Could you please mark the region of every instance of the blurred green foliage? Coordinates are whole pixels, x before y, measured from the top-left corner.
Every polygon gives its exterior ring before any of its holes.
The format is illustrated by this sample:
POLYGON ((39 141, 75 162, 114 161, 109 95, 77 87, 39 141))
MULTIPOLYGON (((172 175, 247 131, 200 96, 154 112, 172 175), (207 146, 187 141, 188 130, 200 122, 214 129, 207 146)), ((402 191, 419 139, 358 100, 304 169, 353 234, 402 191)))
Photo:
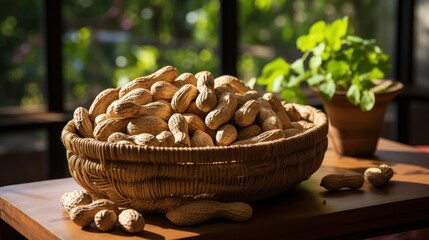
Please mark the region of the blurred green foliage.
MULTIPOLYGON (((180 72, 190 72, 195 73, 202 70, 208 70, 219 76, 218 40, 218 21, 220 2, 216 0, 119 0, 105 1, 83 0, 63 0, 62 14, 64 27, 63 50, 65 89, 67 107, 71 109, 79 105, 87 106, 99 91, 105 88, 124 84, 136 77, 148 74, 167 64, 176 66, 180 72)), ((348 14, 360 36, 377 38, 380 31, 379 23, 384 20, 390 24, 394 23, 394 15, 384 0, 237 0, 239 8, 239 26, 240 52, 237 66, 239 77, 244 80, 248 80, 259 74, 266 63, 277 57, 294 58, 299 54, 295 49, 296 38, 307 31, 308 27, 316 21, 322 19, 328 21, 348 14)), ((40 21, 42 0, 13 1, 7 0, 7 4, 0 8, 0 49, 2 53, 0 57, 0 106, 25 106, 43 104, 45 70, 40 21)), ((388 1, 390 7, 395 1, 388 1)), ((378 40, 382 46, 384 40, 378 40)))

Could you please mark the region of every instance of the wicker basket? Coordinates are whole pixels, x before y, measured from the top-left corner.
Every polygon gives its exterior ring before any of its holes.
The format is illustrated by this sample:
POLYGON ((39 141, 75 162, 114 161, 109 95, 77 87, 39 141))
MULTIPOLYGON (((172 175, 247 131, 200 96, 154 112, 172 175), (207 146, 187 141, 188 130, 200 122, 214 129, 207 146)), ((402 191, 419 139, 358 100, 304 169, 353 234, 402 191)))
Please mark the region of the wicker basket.
POLYGON ((210 199, 225 202, 239 201, 246 202, 251 202, 271 197, 284 191, 309 178, 320 166, 327 148, 327 141, 328 122, 326 115, 321 111, 309 106, 295 105, 296 109, 315 125, 301 134, 285 139, 250 145, 238 145, 221 147, 187 148, 159 147, 150 147, 116 144, 111 144, 89 138, 82 138, 77 135, 73 120, 68 122, 63 130, 61 138, 66 149, 69 168, 72 177, 85 189, 97 197, 110 199, 121 206, 130 207, 142 212, 155 212, 164 213, 183 204, 188 201, 199 199, 210 199))

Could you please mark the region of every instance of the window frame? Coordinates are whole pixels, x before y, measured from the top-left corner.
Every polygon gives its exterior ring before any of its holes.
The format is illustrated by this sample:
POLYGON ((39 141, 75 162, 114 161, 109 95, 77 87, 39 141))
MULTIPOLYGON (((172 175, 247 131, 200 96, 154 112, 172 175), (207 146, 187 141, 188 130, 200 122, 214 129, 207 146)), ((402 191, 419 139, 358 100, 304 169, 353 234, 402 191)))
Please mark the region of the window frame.
MULTIPOLYGON (((64 94, 63 89, 64 85, 62 51, 63 22, 62 17, 62 1, 53 1, 43 0, 42 25, 44 40, 44 49, 46 56, 46 79, 47 85, 45 94, 47 101, 47 111, 40 113, 8 113, 0 115, 0 132, 45 128, 48 132, 48 174, 51 179, 69 176, 65 150, 60 140, 62 128, 72 117, 72 113, 66 111, 64 104, 64 94)), ((394 77, 405 84, 405 95, 398 98, 398 119, 397 123, 398 141, 406 143, 409 137, 408 128, 409 119, 407 119, 409 108, 409 99, 416 95, 411 88, 413 79, 413 69, 414 29, 415 0, 398 0, 397 15, 396 55, 394 61, 395 70, 394 77)), ((239 49, 238 0, 220 0, 219 40, 220 70, 221 74, 237 75, 237 65, 239 49)))

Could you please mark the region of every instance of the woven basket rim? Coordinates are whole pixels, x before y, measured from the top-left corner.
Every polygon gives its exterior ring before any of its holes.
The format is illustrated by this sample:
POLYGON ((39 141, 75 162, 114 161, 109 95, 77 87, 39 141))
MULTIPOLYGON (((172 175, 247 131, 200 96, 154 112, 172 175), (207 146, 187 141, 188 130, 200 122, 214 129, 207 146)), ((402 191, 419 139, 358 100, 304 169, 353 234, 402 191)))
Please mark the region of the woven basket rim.
MULTIPOLYGON (((287 148, 283 151, 295 152, 306 148, 326 138, 328 130, 328 118, 324 112, 312 106, 293 103, 298 112, 307 111, 311 112, 306 120, 312 122, 314 126, 297 135, 282 139, 251 144, 222 146, 192 147, 171 147, 149 146, 129 145, 109 143, 90 138, 83 138, 78 135, 73 120, 70 120, 64 127, 61 134, 61 139, 66 149, 87 157, 105 160, 156 162, 159 159, 148 159, 148 156, 154 156, 158 154, 179 155, 189 163, 201 163, 201 160, 194 160, 196 156, 210 156, 205 161, 212 162, 220 158, 212 155, 224 156, 223 161, 235 161, 240 158, 239 155, 245 154, 249 151, 266 151, 281 146, 284 148, 284 144, 295 147, 291 148, 287 148)), ((177 163, 173 158, 171 163, 177 163)))

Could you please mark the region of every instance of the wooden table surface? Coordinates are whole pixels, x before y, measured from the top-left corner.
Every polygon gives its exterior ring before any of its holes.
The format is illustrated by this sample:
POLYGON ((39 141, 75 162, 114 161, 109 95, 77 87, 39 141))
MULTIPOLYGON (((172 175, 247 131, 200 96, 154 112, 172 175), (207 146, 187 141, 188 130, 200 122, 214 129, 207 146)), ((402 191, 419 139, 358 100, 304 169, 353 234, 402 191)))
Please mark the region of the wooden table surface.
POLYGON ((321 168, 308 180, 278 196, 252 204, 254 214, 248 222, 240 223, 219 219, 210 221, 200 225, 191 227, 178 227, 170 223, 162 214, 144 214, 146 221, 145 231, 136 235, 127 234, 118 229, 107 233, 100 232, 93 226, 83 229, 73 224, 60 204, 60 198, 64 192, 80 189, 73 179, 69 178, 0 187, 0 218, 27 238, 34 239, 117 239, 124 236, 128 239, 171 239, 175 238, 236 239, 263 239, 286 238, 290 239, 351 238, 361 238, 410 228, 429 227, 429 154, 421 152, 409 146, 381 139, 375 156, 371 158, 355 158, 339 156, 329 147, 321 168), (388 163, 394 170, 395 174, 390 183, 383 188, 374 188, 367 184, 360 190, 344 190, 336 192, 328 192, 319 186, 321 178, 327 174, 352 171, 362 173, 369 167, 377 166, 382 163, 388 163))

